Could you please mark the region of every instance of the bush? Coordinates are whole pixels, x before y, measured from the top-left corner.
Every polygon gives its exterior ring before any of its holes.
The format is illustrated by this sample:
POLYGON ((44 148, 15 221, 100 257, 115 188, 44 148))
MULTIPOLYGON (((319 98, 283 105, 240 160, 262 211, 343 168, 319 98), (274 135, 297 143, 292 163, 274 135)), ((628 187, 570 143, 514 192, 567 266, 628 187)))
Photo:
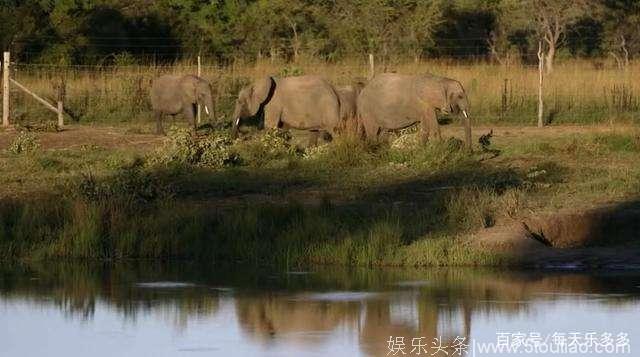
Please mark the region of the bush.
POLYGON ((331 144, 305 149, 305 158, 322 161, 323 166, 336 168, 345 167, 356 167, 366 165, 374 161, 380 149, 379 145, 372 143, 368 143, 353 137, 342 136, 336 138, 331 144))
POLYGON ((23 131, 19 133, 9 146, 8 150, 10 153, 17 154, 32 153, 38 150, 40 146, 39 142, 36 136, 28 132, 23 131))
POLYGON ((462 141, 452 137, 441 140, 430 139, 426 144, 421 144, 416 134, 403 135, 393 141, 389 150, 389 160, 396 163, 405 164, 417 168, 441 168, 457 164, 465 160, 471 159, 464 149, 464 145, 462 141))
POLYGON ((290 143, 291 138, 290 133, 277 129, 266 129, 260 133, 254 138, 250 140, 238 142, 234 145, 234 149, 237 153, 239 159, 242 164, 254 167, 264 167, 276 165, 297 158, 298 152, 295 146, 290 143))
POLYGON ((194 137, 188 129, 172 129, 169 134, 170 142, 152 157, 151 162, 166 164, 173 163, 186 164, 196 166, 214 168, 220 168, 233 163, 237 161, 237 156, 231 149, 232 141, 228 133, 218 131, 201 138, 194 137))
POLYGON ((78 197, 88 202, 105 202, 113 199, 139 203, 144 203, 151 202, 171 196, 171 189, 158 175, 142 167, 141 162, 136 162, 132 166, 119 169, 113 176, 98 179, 92 173, 84 174, 80 180, 71 188, 71 196, 78 197))

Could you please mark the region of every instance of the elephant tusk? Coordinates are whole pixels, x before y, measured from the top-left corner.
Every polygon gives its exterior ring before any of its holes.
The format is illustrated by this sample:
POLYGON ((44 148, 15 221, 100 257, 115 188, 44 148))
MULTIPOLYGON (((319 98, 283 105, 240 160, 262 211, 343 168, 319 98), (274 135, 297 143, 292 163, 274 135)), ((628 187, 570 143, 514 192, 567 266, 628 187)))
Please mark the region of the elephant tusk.
POLYGON ((465 118, 468 118, 468 114, 467 114, 466 110, 463 110, 462 112, 465 118))
POLYGON ((234 123, 235 126, 238 126, 240 121, 240 120, 239 116, 238 119, 237 117, 234 123))
POLYGON ((210 113, 208 107, 205 105, 204 107, 207 115, 211 114, 210 113))

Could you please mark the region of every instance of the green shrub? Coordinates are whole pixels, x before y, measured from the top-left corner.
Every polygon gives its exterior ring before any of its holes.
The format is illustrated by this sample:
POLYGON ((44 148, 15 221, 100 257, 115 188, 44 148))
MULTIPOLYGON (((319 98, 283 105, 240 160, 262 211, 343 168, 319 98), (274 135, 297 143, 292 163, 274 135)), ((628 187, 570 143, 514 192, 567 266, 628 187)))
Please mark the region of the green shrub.
POLYGON ((298 152, 295 146, 290 144, 291 136, 287 131, 276 129, 266 129, 250 140, 237 142, 233 147, 238 156, 240 162, 245 165, 253 167, 261 167, 276 166, 289 161, 298 157, 298 152))
POLYGON ((91 173, 85 174, 71 187, 70 192, 71 196, 79 197, 88 202, 111 200, 144 203, 151 202, 171 196, 171 187, 163 181, 158 173, 152 172, 146 169, 139 162, 129 167, 119 169, 114 175, 102 178, 98 178, 91 173))
POLYGON ((356 138, 345 136, 338 137, 330 144, 312 148, 305 149, 305 158, 315 160, 321 163, 325 167, 337 168, 348 167, 357 167, 366 165, 372 163, 378 156, 383 147, 380 144, 362 141, 356 138))
POLYGON ((472 160, 464 149, 464 145, 462 141, 456 138, 451 137, 443 140, 430 140, 424 144, 420 143, 416 134, 404 135, 393 141, 388 153, 388 159, 393 162, 407 165, 416 168, 443 168, 458 164, 466 160, 472 160))
POLYGON ((227 132, 219 131, 214 132, 202 138, 194 137, 188 129, 172 129, 169 134, 170 142, 166 145, 151 158, 151 163, 158 163, 167 164, 174 163, 213 168, 220 168, 233 163, 237 161, 237 156, 231 149, 232 141, 227 132))
POLYGON ((25 154, 32 153, 38 150, 40 146, 39 142, 36 136, 28 132, 22 131, 16 137, 9 146, 8 151, 14 154, 25 154))

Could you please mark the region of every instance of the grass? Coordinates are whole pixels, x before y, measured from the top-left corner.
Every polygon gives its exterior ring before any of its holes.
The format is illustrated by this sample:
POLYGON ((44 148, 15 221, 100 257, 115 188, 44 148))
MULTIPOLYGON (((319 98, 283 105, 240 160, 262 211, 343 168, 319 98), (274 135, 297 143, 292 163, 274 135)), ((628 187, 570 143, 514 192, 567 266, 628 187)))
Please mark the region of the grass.
POLYGON ((208 262, 297 267, 310 264, 419 266, 498 265, 514 263, 510 257, 476 249, 467 238, 473 233, 530 214, 620 200, 637 195, 640 188, 640 169, 637 164, 638 132, 611 129, 583 130, 576 132, 550 129, 519 134, 509 132, 524 129, 515 127, 498 130, 489 148, 501 151, 496 158, 477 147, 474 154, 465 153, 457 138, 417 146, 412 133, 386 143, 370 143, 344 137, 314 149, 304 150, 294 147, 277 132, 264 132, 248 140, 228 141, 224 130, 194 140, 177 129, 166 144, 144 152, 129 147, 109 148, 94 146, 54 149, 36 145, 33 150, 0 153, 2 197, 0 201, 0 258, 31 260, 58 258, 120 259, 141 258, 185 258, 208 262))
MULTIPOLYGON (((97 67, 68 67, 17 65, 16 79, 38 93, 50 98, 56 98, 55 86, 64 78, 66 85, 66 107, 80 123, 124 123, 134 131, 152 129, 142 128, 151 118, 148 90, 152 79, 163 73, 195 73, 194 63, 186 62, 167 67, 151 66, 97 67)), ((640 63, 632 63, 624 72, 611 65, 602 69, 587 61, 572 60, 558 63, 553 74, 545 78, 545 121, 557 124, 577 123, 584 124, 626 122, 637 122, 640 114, 640 85, 634 78, 640 77, 640 63)), ((482 63, 453 63, 438 61, 427 61, 415 63, 388 63, 377 72, 392 71, 403 73, 420 73, 429 72, 461 80, 468 93, 472 107, 473 120, 477 123, 534 124, 536 120, 538 75, 535 66, 501 66, 482 63)), ((229 122, 235 99, 240 88, 254 78, 265 75, 308 74, 321 74, 337 85, 350 83, 356 78, 366 77, 369 70, 365 61, 349 61, 335 64, 309 61, 292 66, 280 63, 260 62, 256 64, 222 68, 212 65, 203 67, 203 76, 212 82, 216 90, 215 97, 218 104, 216 121, 229 122)), ((12 100, 14 110, 12 117, 23 123, 37 122, 52 116, 42 106, 23 94, 17 92, 12 100)))
MULTIPOLYGON (((613 68, 597 69, 589 62, 571 61, 558 64, 555 72, 545 79, 546 120, 555 126, 539 132, 512 125, 534 124, 537 101, 537 69, 520 65, 507 67, 480 63, 456 64, 444 62, 391 63, 379 70, 412 73, 430 72, 459 79, 469 93, 475 126, 494 124, 497 128, 491 144, 467 155, 456 138, 421 146, 416 143, 415 134, 404 135, 387 144, 364 142, 345 137, 315 149, 304 149, 291 143, 305 142, 296 133, 292 139, 279 132, 264 132, 248 140, 232 141, 226 133, 237 90, 254 78, 269 74, 321 74, 336 84, 345 84, 368 73, 365 61, 334 64, 311 62, 288 65, 262 62, 225 68, 205 65, 204 76, 215 84, 218 116, 213 124, 213 132, 195 141, 185 130, 172 131, 168 144, 149 143, 144 150, 132 145, 103 146, 91 143, 48 147, 37 139, 59 130, 48 124, 51 114, 21 93, 12 93, 13 117, 28 132, 13 138, 0 158, 0 258, 33 259, 66 257, 112 259, 177 257, 228 263, 273 264, 291 266, 318 264, 425 266, 436 265, 494 265, 511 263, 508 257, 476 250, 467 239, 472 233, 529 215, 632 198, 640 191, 640 168, 637 164, 640 137, 636 130, 619 131, 640 117, 639 83, 632 80, 640 75, 640 63, 633 63, 624 72, 613 68), (582 130, 554 125, 607 123, 607 129, 582 130)), ((151 115, 146 93, 153 78, 162 73, 193 73, 193 63, 181 63, 171 67, 139 66, 110 68, 17 66, 16 79, 44 97, 55 98, 55 84, 64 78, 67 90, 66 108, 84 127, 108 125, 119 127, 125 140, 152 132, 151 115)))

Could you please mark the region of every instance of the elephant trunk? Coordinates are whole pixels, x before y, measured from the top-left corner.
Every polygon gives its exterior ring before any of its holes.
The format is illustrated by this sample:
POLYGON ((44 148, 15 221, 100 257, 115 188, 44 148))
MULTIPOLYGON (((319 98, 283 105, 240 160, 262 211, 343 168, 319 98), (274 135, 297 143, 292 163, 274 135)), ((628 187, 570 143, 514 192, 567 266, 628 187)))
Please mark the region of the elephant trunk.
POLYGON ((465 136, 465 142, 468 150, 472 150, 472 137, 471 122, 468 114, 466 110, 462 110, 463 116, 464 116, 465 136))

